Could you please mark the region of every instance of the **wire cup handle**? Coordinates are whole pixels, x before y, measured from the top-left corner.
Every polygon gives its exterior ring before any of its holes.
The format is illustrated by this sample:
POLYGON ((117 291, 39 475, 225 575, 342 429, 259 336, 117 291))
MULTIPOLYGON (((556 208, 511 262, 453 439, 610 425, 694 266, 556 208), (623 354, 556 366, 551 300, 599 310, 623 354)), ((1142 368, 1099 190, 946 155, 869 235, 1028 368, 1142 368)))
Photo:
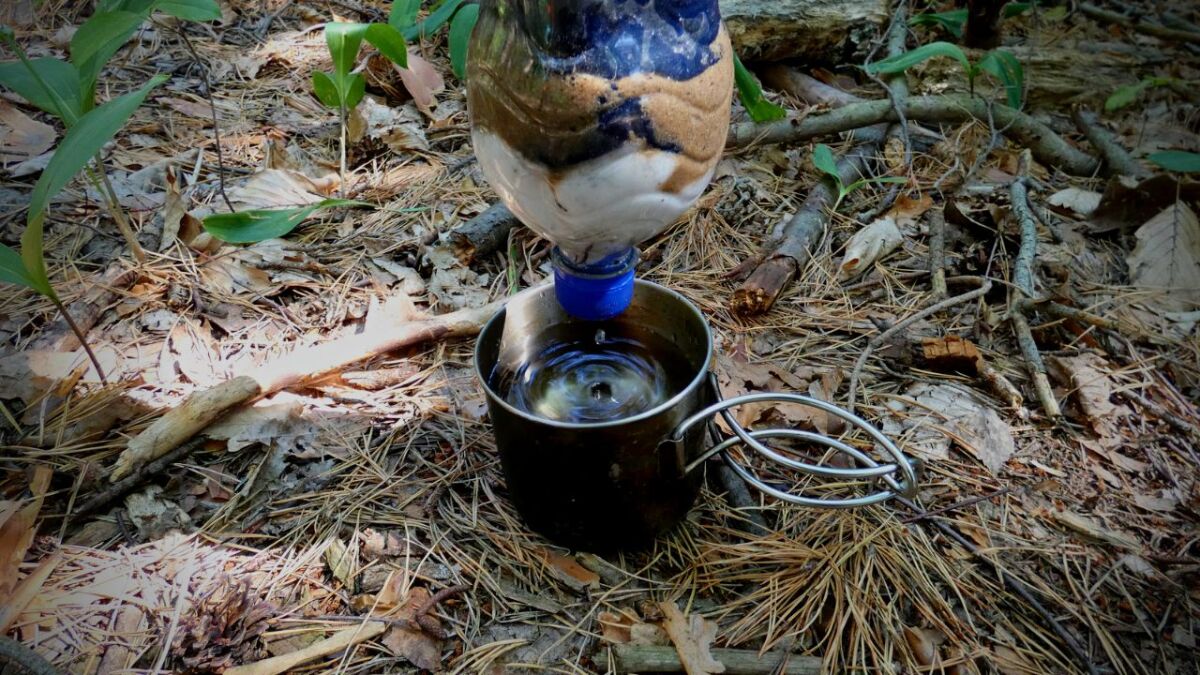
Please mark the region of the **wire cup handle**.
POLYGON ((721 454, 726 464, 744 480, 763 493, 780 500, 799 505, 824 508, 853 508, 879 503, 897 496, 912 497, 916 490, 921 461, 906 456, 889 438, 867 421, 851 412, 822 400, 797 394, 783 393, 757 393, 726 399, 721 398, 715 374, 709 372, 709 383, 716 402, 685 419, 664 442, 673 444, 683 474, 690 473, 714 455, 721 454), (863 452, 835 438, 804 430, 775 428, 751 431, 739 424, 729 410, 742 405, 758 402, 782 402, 798 404, 818 409, 835 416, 865 432, 891 456, 893 463, 881 464, 863 452), (792 494, 773 487, 762 480, 748 467, 738 462, 727 451, 738 444, 748 446, 769 461, 808 475, 854 481, 881 480, 887 488, 859 497, 836 499, 824 499, 792 494), (758 439, 787 438, 817 443, 850 456, 862 466, 855 468, 841 468, 809 463, 787 457, 773 450, 758 439), (696 425, 707 421, 716 414, 720 414, 735 435, 715 445, 690 462, 686 462, 685 434, 696 425))

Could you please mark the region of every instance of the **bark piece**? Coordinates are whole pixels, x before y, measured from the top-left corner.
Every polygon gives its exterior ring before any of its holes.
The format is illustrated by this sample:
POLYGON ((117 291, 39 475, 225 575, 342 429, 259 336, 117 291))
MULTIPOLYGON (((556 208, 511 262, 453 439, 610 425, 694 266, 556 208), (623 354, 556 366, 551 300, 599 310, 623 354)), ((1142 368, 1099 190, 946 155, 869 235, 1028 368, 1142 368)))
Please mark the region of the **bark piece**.
POLYGON ((841 60, 848 51, 852 51, 858 35, 873 36, 890 15, 888 4, 885 0, 720 0, 720 10, 736 51, 744 59, 779 60, 785 58, 802 58, 810 61, 829 62, 841 60))
POLYGON ((503 248, 513 226, 519 224, 519 220, 502 203, 496 203, 477 216, 453 229, 449 234, 449 242, 457 258, 465 265, 478 258, 484 257, 503 248))
POLYGON ((660 602, 659 606, 664 616, 663 625, 676 649, 681 664, 687 675, 707 675, 726 672, 723 664, 715 660, 709 650, 718 628, 716 623, 694 614, 686 617, 674 602, 660 602))

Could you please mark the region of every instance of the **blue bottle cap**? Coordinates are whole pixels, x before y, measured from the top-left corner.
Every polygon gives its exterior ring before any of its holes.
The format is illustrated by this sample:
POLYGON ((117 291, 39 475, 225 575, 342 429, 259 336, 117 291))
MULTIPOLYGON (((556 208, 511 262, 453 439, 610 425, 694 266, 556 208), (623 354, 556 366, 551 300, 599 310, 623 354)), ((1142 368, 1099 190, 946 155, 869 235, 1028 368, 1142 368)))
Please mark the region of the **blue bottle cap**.
POLYGON ((552 254, 555 279, 555 292, 558 301, 566 313, 575 318, 592 321, 608 320, 621 314, 630 304, 633 296, 637 251, 633 248, 606 257, 598 262, 588 265, 577 265, 566 258, 556 246, 552 254))

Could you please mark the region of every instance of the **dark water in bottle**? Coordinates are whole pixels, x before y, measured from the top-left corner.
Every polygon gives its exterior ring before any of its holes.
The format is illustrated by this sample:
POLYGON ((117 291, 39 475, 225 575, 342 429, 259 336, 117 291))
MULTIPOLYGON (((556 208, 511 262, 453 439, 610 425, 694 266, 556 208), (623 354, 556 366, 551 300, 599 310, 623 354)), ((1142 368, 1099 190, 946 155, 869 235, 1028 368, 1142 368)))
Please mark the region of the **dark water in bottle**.
POLYGON ((626 418, 653 408, 683 390, 695 371, 667 341, 649 331, 635 331, 630 326, 613 322, 593 323, 589 322, 550 327, 537 338, 534 357, 518 366, 515 372, 498 369, 492 372, 491 386, 514 407, 542 418, 571 423, 596 423, 626 418))

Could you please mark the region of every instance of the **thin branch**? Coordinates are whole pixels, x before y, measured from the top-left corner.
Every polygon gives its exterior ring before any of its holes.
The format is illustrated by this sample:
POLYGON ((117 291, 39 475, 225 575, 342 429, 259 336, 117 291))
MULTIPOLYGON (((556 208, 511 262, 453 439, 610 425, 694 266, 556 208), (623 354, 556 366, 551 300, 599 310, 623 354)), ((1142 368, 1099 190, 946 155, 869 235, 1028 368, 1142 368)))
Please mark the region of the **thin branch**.
POLYGON ((1113 11, 1103 9, 1089 3, 1080 3, 1079 11, 1090 18, 1099 22, 1117 24, 1141 33, 1162 39, 1181 42, 1194 43, 1200 43, 1200 33, 1191 31, 1172 28, 1144 21, 1139 18, 1130 17, 1113 11))
POLYGON ((214 132, 214 139, 218 170, 217 169, 218 189, 224 202, 231 212, 236 210, 226 192, 224 175, 225 171, 221 138, 218 116, 209 76, 209 68, 201 59, 187 35, 181 23, 174 29, 182 40, 189 52, 195 64, 200 70, 206 98, 209 105, 211 120, 214 132))
POLYGON ((1133 159, 1129 154, 1118 142, 1111 133, 1102 127, 1096 115, 1091 111, 1081 108, 1074 112, 1073 117, 1077 126, 1084 134, 1092 145, 1099 151, 1111 173, 1130 176, 1140 179, 1150 177, 1150 172, 1133 159))
MULTIPOLYGON (((900 121, 891 100, 877 100, 853 104, 822 114, 808 116, 802 119, 790 118, 765 124, 743 123, 732 126, 727 137, 726 148, 736 149, 762 143, 795 143, 882 123, 900 121)), ((1019 145, 1030 148, 1040 163, 1059 168, 1072 175, 1091 176, 1099 169, 1099 160, 1075 148, 1045 124, 1020 111, 999 103, 991 103, 996 126, 1019 145)), ((977 119, 986 120, 989 115, 989 102, 969 95, 913 96, 905 100, 902 110, 909 120, 925 123, 960 123, 977 119)))
POLYGON ((992 284, 990 279, 981 277, 972 279, 980 286, 973 290, 934 304, 898 322, 869 341, 856 362, 849 379, 848 405, 847 409, 853 412, 855 408, 858 380, 866 362, 873 350, 910 325, 944 310, 981 297, 990 291, 992 284))
POLYGON ((931 281, 932 289, 935 298, 944 298, 948 296, 948 290, 946 282, 945 265, 945 232, 946 228, 945 217, 943 209, 939 208, 931 211, 929 221, 930 236, 929 251, 929 268, 932 279, 931 281))

